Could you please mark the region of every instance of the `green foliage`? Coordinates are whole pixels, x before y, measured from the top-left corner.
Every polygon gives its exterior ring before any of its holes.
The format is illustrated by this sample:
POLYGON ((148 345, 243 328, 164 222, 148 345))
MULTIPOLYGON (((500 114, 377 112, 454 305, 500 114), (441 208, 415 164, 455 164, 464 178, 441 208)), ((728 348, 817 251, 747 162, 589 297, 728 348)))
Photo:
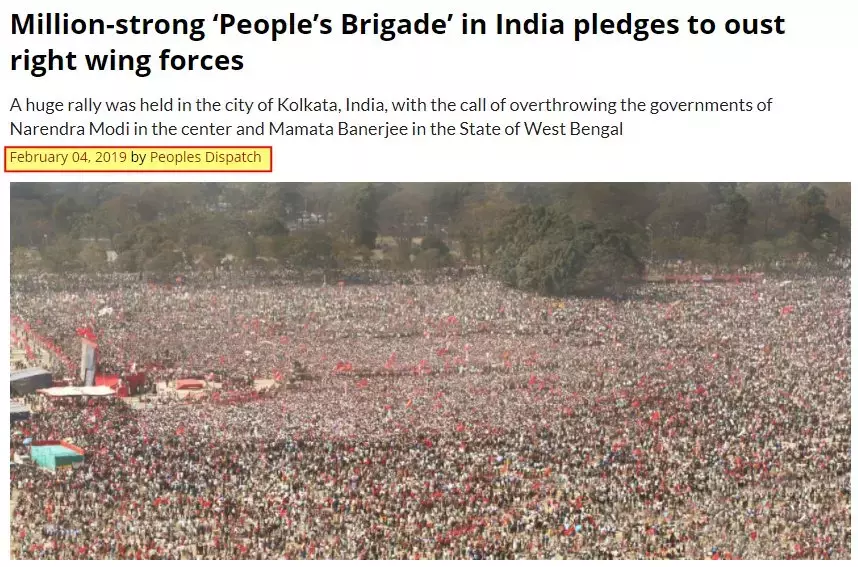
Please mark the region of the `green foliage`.
POLYGON ((595 294, 620 291, 641 274, 642 265, 632 252, 628 235, 590 222, 577 222, 568 211, 555 207, 520 207, 505 224, 497 241, 491 269, 500 279, 509 285, 547 295, 595 294))
POLYGON ((269 211, 265 211, 252 216, 248 220, 248 227, 250 232, 255 235, 273 237, 284 236, 289 232, 284 223, 275 215, 269 211))
POLYGON ((657 235, 674 239, 689 236, 695 237, 703 235, 706 229, 707 215, 713 206, 717 204, 715 195, 705 185, 690 183, 679 183, 668 185, 660 195, 658 200, 659 206, 650 216, 648 221, 657 235))
POLYGON ((115 269, 120 272, 137 272, 142 270, 143 264, 145 259, 142 253, 138 251, 130 249, 118 254, 115 264, 115 269))
POLYGON ((437 248, 432 248, 430 249, 426 249, 417 254, 414 261, 414 267, 420 270, 431 271, 439 269, 442 265, 442 260, 440 252, 437 248))
POLYGON ((777 260, 778 256, 778 250, 773 242, 765 240, 761 240, 754 243, 751 247, 751 256, 753 261, 763 265, 768 266, 777 260))
POLYGON ((223 255, 213 247, 201 245, 192 247, 191 252, 191 262, 198 270, 207 271, 215 270, 220 265, 223 255))
POLYGON ((808 250, 810 244, 805 236, 799 232, 792 232, 781 238, 776 241, 776 246, 780 253, 784 257, 789 257, 804 253, 808 250))
POLYGON ((97 273, 106 271, 108 267, 107 256, 105 249, 101 246, 95 243, 90 243, 85 245, 79 254, 78 258, 84 269, 90 272, 97 273))
POLYGON ((816 238, 810 244, 811 248, 811 252, 818 260, 823 260, 833 253, 834 249, 833 245, 829 240, 822 238, 816 238))
POLYGON ((817 186, 813 186, 796 197, 793 208, 796 219, 799 225, 798 229, 807 240, 812 241, 819 239, 830 240, 838 228, 838 222, 829 212, 825 192, 817 186))
POLYGON ((38 251, 22 247, 17 247, 12 250, 11 255, 11 267, 13 272, 18 273, 23 273, 37 270, 43 265, 38 251))
POLYGON ((446 257, 450 251, 449 247, 444 242, 439 235, 433 233, 423 238, 420 245, 421 251, 438 250, 438 257, 446 257))
POLYGON ((707 216, 708 237, 715 242, 730 238, 741 241, 744 236, 748 222, 750 210, 750 202, 733 188, 727 190, 720 201, 712 206, 707 216))
POLYGON ((624 255, 614 256, 610 249, 597 249, 602 234, 622 234, 630 256, 656 262, 679 259, 733 266, 749 261, 770 265, 783 258, 825 261, 832 253, 842 257, 850 255, 851 189, 849 183, 551 183, 410 183, 398 184, 334 183, 58 183, 12 183, 10 229, 15 269, 140 271, 146 269, 216 269, 228 255, 235 264, 304 267, 344 266, 360 260, 378 262, 377 246, 383 248, 391 266, 404 269, 449 264, 453 250, 458 261, 487 266, 521 287, 554 293, 600 286, 588 283, 614 278, 612 267, 625 274, 624 255), (582 255, 606 259, 608 266, 586 262, 582 255), (522 206, 531 207, 533 218, 522 214, 522 206), (106 251, 116 252, 116 260, 108 263, 106 251), (534 218, 539 207, 546 207, 540 221, 534 218), (589 225, 597 236, 585 236, 589 225), (23 249, 39 251, 24 256, 23 249))
POLYGON ((256 243, 252 237, 248 234, 236 234, 230 238, 227 244, 226 249, 227 254, 232 256, 242 263, 251 263, 257 258, 257 252, 256 243))
POLYGON ((70 272, 74 272, 80 270, 82 266, 79 260, 79 255, 83 247, 79 241, 75 240, 68 236, 63 236, 42 248, 41 255, 43 263, 48 270, 59 273, 70 272))
POLYGON ((168 249, 164 249, 158 253, 152 258, 145 262, 144 268, 146 271, 164 274, 168 274, 181 267, 182 261, 182 256, 174 250, 168 249))
POLYGON ((68 195, 64 195, 58 200, 54 204, 52 211, 52 220, 57 231, 62 233, 69 232, 73 226, 74 217, 82 211, 74 198, 68 195))
POLYGON ((334 243, 329 234, 317 229, 301 232, 289 237, 285 244, 285 255, 294 266, 305 268, 323 268, 334 267, 334 243))
POLYGON ((381 199, 379 192, 374 185, 369 184, 354 191, 348 203, 342 213, 342 224, 344 229, 349 235, 355 246, 372 250, 375 246, 379 228, 378 223, 378 212, 381 199))

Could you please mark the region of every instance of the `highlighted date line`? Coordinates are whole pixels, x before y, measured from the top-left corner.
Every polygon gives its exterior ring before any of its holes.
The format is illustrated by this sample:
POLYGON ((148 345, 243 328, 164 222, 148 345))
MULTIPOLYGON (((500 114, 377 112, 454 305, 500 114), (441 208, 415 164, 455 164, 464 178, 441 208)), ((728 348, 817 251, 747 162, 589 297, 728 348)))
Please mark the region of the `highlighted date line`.
POLYGON ((273 172, 273 150, 271 146, 5 146, 4 151, 4 172, 12 173, 78 172, 83 173, 147 172, 152 173, 167 172, 186 173, 219 172, 264 173, 273 172))

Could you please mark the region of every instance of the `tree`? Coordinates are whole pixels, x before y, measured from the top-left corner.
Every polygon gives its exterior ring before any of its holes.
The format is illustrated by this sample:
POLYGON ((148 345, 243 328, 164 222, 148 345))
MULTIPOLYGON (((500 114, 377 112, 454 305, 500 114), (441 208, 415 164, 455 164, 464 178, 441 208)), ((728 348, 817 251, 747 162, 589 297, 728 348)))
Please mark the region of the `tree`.
POLYGON ((769 238, 774 221, 782 216, 783 207, 782 196, 782 188, 777 184, 765 184, 754 193, 753 208, 757 217, 761 220, 762 224, 761 234, 762 238, 769 238))
POLYGON ((633 230, 643 231, 649 217, 659 206, 658 194, 661 188, 658 184, 636 183, 620 183, 616 184, 594 183, 561 183, 547 185, 543 191, 553 196, 552 202, 557 203, 564 202, 577 221, 592 221, 617 228, 622 227, 629 231, 633 230))
POLYGON ((615 234, 607 237, 601 234, 600 242, 585 254, 580 271, 577 275, 569 274, 568 278, 574 282, 571 289, 579 293, 594 294, 604 293, 605 291, 620 292, 624 291, 631 285, 637 284, 641 273, 641 263, 631 254, 631 247, 626 237, 615 234))
POLYGON ((465 202, 468 194, 468 187, 461 184, 449 183, 435 185, 429 192, 429 199, 427 215, 428 225, 429 230, 434 230, 438 225, 445 226, 449 225, 461 209, 465 202))
POLYGON ((463 255, 467 261, 472 261, 475 252, 479 266, 484 266, 488 260, 487 247, 492 247, 492 241, 496 240, 507 218, 516 209, 515 204, 506 197, 499 186, 488 184, 479 184, 479 190, 475 187, 470 187, 468 200, 455 218, 450 229, 450 233, 461 242, 463 255))
POLYGON ((375 247, 378 231, 378 217, 379 195, 375 185, 369 184, 355 191, 344 215, 344 221, 345 229, 356 246, 371 249, 375 247))
POLYGON ((163 202, 151 191, 145 191, 137 200, 135 204, 135 210, 141 222, 147 222, 145 223, 155 222, 162 210, 163 202))
POLYGON ((105 271, 108 264, 106 251, 100 246, 94 243, 90 243, 83 247, 79 255, 79 259, 85 270, 92 273, 97 273, 105 271))
POLYGON ((545 295, 567 295, 612 293, 624 290, 628 284, 639 278, 642 272, 642 264, 633 254, 628 235, 588 222, 575 222, 567 211, 553 207, 520 207, 501 228, 503 236, 493 257, 492 270, 500 279, 510 285, 545 295))
POLYGON ((836 241, 837 253, 848 257, 851 244, 851 183, 833 183, 828 186, 826 191, 827 195, 827 205, 830 213, 837 222, 838 229, 836 241))
POLYGON ((51 271, 59 273, 73 272, 78 271, 81 267, 78 257, 81 250, 81 246, 79 242, 67 236, 61 236, 58 239, 47 245, 41 251, 42 259, 46 267, 51 271))
POLYGON ((115 269, 135 271, 170 247, 193 265, 208 270, 228 253, 252 263, 260 257, 301 262, 346 265, 354 261, 357 254, 371 259, 380 247, 393 266, 407 268, 432 240, 414 248, 413 242, 430 235, 440 236, 439 259, 442 265, 454 249, 462 261, 492 267, 509 264, 502 272, 532 288, 551 288, 566 277, 541 271, 566 253, 561 237, 539 238, 514 248, 519 255, 496 256, 510 249, 508 220, 520 214, 520 207, 545 208, 552 223, 560 223, 573 235, 589 221, 601 232, 614 231, 626 236, 634 258, 650 257, 655 261, 680 257, 688 261, 732 265, 751 257, 757 262, 800 256, 808 261, 827 262, 831 254, 849 255, 851 190, 849 183, 431 183, 377 184, 355 183, 15 183, 11 185, 10 247, 31 247, 47 253, 41 268, 63 271, 101 264, 100 255, 86 249, 86 243, 110 238, 119 257, 115 269), (304 212, 320 214, 311 218, 328 234, 291 242, 290 229, 303 231, 304 212), (313 251, 317 244, 332 251, 313 251), (529 273, 531 263, 538 273, 529 273))
POLYGON ((752 246, 752 260, 768 268, 777 259, 778 255, 776 247, 771 241, 765 240, 756 241, 752 246))
POLYGON ((750 204, 746 198, 733 188, 726 190, 723 201, 712 206, 707 217, 707 227, 708 237, 717 242, 729 237, 734 242, 741 244, 747 227, 750 209, 750 204))
POLYGON ((444 242, 439 235, 433 233, 423 238, 420 245, 421 250, 425 251, 430 250, 438 250, 438 257, 445 257, 449 254, 450 250, 448 246, 444 242))
POLYGON ((115 269, 120 272, 129 273, 139 272, 144 262, 144 256, 140 251, 130 249, 118 254, 115 264, 115 269))
POLYGON ((797 196, 794 202, 794 213, 799 226, 799 230, 807 240, 812 241, 818 239, 830 240, 838 230, 837 223, 828 210, 825 192, 817 186, 813 186, 797 196))
POLYGON ((337 190, 337 184, 329 183, 314 183, 302 186, 299 191, 305 211, 316 215, 322 224, 327 224, 333 207, 335 203, 335 194, 337 190))
POLYGON ((286 242, 284 254, 292 266, 300 269, 325 268, 331 267, 335 264, 334 255, 334 244, 332 238, 323 229, 312 229, 299 232, 289 237, 286 242))
POLYGON ((153 225, 140 225, 133 231, 133 250, 138 251, 142 254, 144 258, 152 258, 161 252, 164 236, 159 226, 153 225))
POLYGON ((182 261, 182 256, 174 250, 170 249, 164 249, 145 263, 145 269, 148 271, 163 274, 168 274, 177 269, 182 261))
POLYGON ((39 246, 45 238, 51 237, 54 233, 53 223, 48 213, 50 209, 41 200, 13 198, 10 203, 11 213, 11 242, 13 246, 39 246))
POLYGON ((817 238, 810 243, 811 247, 811 252, 817 260, 826 260, 834 251, 834 245, 829 240, 821 238, 817 238))
POLYGON ((195 246, 191 251, 191 262, 199 269, 207 271, 215 270, 220 264, 222 256, 215 248, 208 246, 195 246))
POLYGON ((685 260, 695 260, 707 262, 717 262, 717 254, 715 247, 708 239, 697 237, 689 237, 682 237, 678 242, 678 253, 679 257, 685 260))
POLYGON ((291 218, 301 218, 305 211, 306 199, 298 192, 299 184, 291 183, 273 183, 264 185, 262 189, 263 195, 261 202, 261 207, 265 214, 272 218, 277 220, 285 227, 287 220, 291 218))
POLYGON ((417 269, 428 271, 438 270, 442 264, 441 256, 438 249, 430 249, 422 250, 415 258, 414 264, 417 269))
POLYGON ((246 262, 252 262, 256 259, 257 255, 256 245, 254 239, 248 235, 236 235, 229 240, 227 247, 227 252, 239 260, 246 262))
POLYGON ((63 234, 68 233, 72 228, 74 224, 74 217, 81 212, 81 208, 73 197, 64 194, 54 205, 52 211, 52 218, 54 225, 54 229, 56 233, 63 234))
POLYGON ((134 234, 130 233, 118 233, 112 239, 113 250, 118 254, 131 250, 135 245, 136 242, 134 234))
POLYGON ((12 250, 11 257, 11 267, 13 273, 21 273, 36 270, 41 266, 41 262, 38 253, 25 247, 17 247, 12 250))
POLYGON ((810 248, 810 243, 802 233, 794 231, 784 237, 777 240, 775 244, 781 256, 788 258, 796 255, 805 253, 810 248))
POLYGON ((259 236, 274 237, 285 236, 289 232, 284 222, 270 211, 266 210, 254 214, 248 217, 247 222, 249 231, 254 235, 259 236))
POLYGON ((712 192, 705 185, 692 183, 668 184, 658 199, 659 205, 647 221, 652 226, 656 236, 676 239, 686 236, 702 236, 706 227, 706 215, 717 202, 712 192))
POLYGON ((254 240, 255 249, 258 256, 268 259, 275 260, 280 260, 285 258, 288 239, 284 234, 277 236, 257 236, 254 240))
POLYGON ((412 240, 422 234, 424 225, 423 220, 428 215, 429 201, 428 191, 421 186, 404 188, 396 191, 385 198, 379 205, 378 217, 380 233, 384 236, 394 238, 395 248, 392 260, 395 266, 405 268, 410 267, 411 262, 410 257, 412 240))
POLYGON ((563 294, 568 282, 574 277, 573 272, 577 259, 577 252, 570 241, 549 239, 534 241, 528 246, 517 262, 511 263, 514 277, 510 282, 517 287, 548 295, 558 295, 563 294))
POLYGON ((105 202, 100 208, 98 212, 102 220, 99 224, 105 227, 109 237, 139 224, 140 218, 133 199, 125 195, 120 195, 105 202))

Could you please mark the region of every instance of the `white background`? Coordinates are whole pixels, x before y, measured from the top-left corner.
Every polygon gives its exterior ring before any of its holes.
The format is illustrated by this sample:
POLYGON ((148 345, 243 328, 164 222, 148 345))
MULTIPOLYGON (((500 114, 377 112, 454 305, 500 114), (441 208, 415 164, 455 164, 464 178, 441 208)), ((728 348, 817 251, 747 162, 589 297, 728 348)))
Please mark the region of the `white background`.
MULTIPOLYGON (((198 43, 181 36, 10 36, 12 3, 4 3, 1 131, 4 145, 148 145, 274 145, 274 174, 100 174, 5 174, 3 181, 225 181, 856 181, 856 10, 854 1, 648 1, 616 0, 513 2, 440 1, 250 2, 151 0, 145 3, 36 1, 18 4, 19 13, 65 11, 74 17, 206 18, 207 38, 198 43), (203 96, 211 99, 288 97, 401 99, 407 96, 427 98, 537 100, 553 97, 564 100, 635 98, 649 100, 775 100, 772 113, 642 115, 622 116, 626 135, 621 138, 406 138, 387 140, 331 137, 309 138, 25 138, 9 136, 11 119, 34 123, 88 122, 92 116, 13 115, 8 112, 12 97, 68 101, 88 97, 111 100, 171 97, 193 99, 203 96), (128 72, 50 72, 42 79, 10 70, 11 53, 34 51, 87 52, 158 53, 165 47, 180 53, 243 54, 246 68, 238 72, 162 72, 156 69, 145 79, 128 72), (309 18, 316 12, 335 21, 334 35, 286 36, 273 44, 267 36, 218 35, 210 17, 224 11, 242 18, 287 17, 290 11, 309 18), (415 18, 428 10, 433 18, 456 14, 445 36, 405 36, 386 43, 373 36, 342 36, 336 33, 341 13, 415 18), (628 36, 586 36, 576 44, 571 34, 571 20, 597 12, 604 17, 679 18, 681 33, 637 42, 628 36), (460 14, 484 17, 491 27, 496 13, 526 18, 536 12, 567 20, 566 36, 461 36, 460 14), (785 17, 786 36, 728 36, 720 25, 728 18, 770 18, 785 17), (711 36, 688 34, 685 22, 692 15, 716 20, 720 29, 711 36)), ((275 116, 193 115, 170 114, 156 118, 173 123, 259 123, 275 116)), ((438 119, 455 124, 468 116, 390 115, 333 117, 363 123, 387 120, 406 123, 438 119)), ((2 298, 8 313, 8 231, 2 231, 2 298)), ((536 117, 486 115, 479 118, 502 124, 536 117)), ((155 115, 110 117, 100 113, 97 119, 153 121, 155 115)), ((312 123, 315 116, 290 115, 298 123, 312 123)), ((537 118, 567 122, 573 118, 550 114, 537 118)), ((5 511, 8 491, 3 488, 0 509, 5 511)), ((599 114, 591 122, 619 120, 599 114)))
MULTIPOLYGON (((336 138, 134 138, 126 144, 275 144, 275 174, 297 181, 530 181, 847 180, 854 171, 854 144, 849 144, 855 113, 855 2, 691 1, 634 2, 627 0, 576 2, 407 2, 170 2, 156 0, 142 4, 78 2, 72 10, 67 3, 44 1, 20 5, 32 11, 66 11, 77 17, 205 17, 208 36, 198 43, 181 36, 11 36, 6 26, 4 53, 74 50, 80 57, 89 52, 156 53, 167 47, 175 52, 244 54, 246 65, 243 71, 188 72, 156 71, 144 79, 127 72, 61 71, 38 78, 3 68, 3 112, 9 111, 10 96, 72 100, 89 96, 136 99, 140 97, 229 98, 311 97, 396 99, 411 96, 472 100, 478 97, 537 100, 553 96, 560 99, 625 98, 668 100, 776 100, 772 113, 637 115, 623 116, 626 135, 621 138, 431 138, 399 140, 336 138), (403 36, 387 43, 374 36, 284 36, 275 43, 266 36, 219 35, 210 19, 222 11, 244 18, 288 17, 289 10, 310 18, 316 12, 337 22, 342 12, 389 17, 417 17, 427 10, 434 16, 456 15, 445 36, 403 36), (571 35, 571 20, 597 12, 605 17, 678 18, 683 33, 636 42, 629 36, 586 36, 577 43, 571 35), (458 25, 462 11, 493 21, 496 12, 526 18, 536 11, 567 20, 567 36, 461 36, 458 25), (785 17, 785 36, 729 36, 721 29, 711 36, 687 34, 685 22, 690 15, 722 22, 728 18, 785 17)), ((3 115, 4 144, 124 143, 122 139, 10 138, 8 120, 22 115, 3 115)), ((169 122, 208 124, 211 115, 166 115, 169 122)), ((365 123, 388 119, 411 123, 410 115, 350 116, 365 123)), ((221 116, 215 118, 235 124, 260 122, 264 117, 221 116)), ((68 115, 22 117, 38 123, 64 122, 68 115)), ((483 116, 499 123, 511 123, 523 115, 483 116)), ((317 116, 284 115, 310 124, 317 116)), ((444 118, 453 124, 466 117, 460 114, 444 118)), ((542 118, 561 121, 559 114, 546 114, 542 118)), ((151 122, 153 114, 133 118, 151 122)), ((72 120, 86 123, 86 114, 72 120)), ((595 121, 611 119, 600 114, 595 121)))

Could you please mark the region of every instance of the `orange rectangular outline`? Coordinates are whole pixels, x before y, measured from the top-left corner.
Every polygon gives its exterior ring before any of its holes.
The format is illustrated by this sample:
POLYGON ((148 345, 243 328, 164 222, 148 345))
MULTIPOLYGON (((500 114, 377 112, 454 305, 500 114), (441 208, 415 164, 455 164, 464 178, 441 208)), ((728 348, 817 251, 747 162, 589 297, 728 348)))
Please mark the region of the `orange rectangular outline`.
POLYGON ((4 146, 4 173, 12 174, 19 173, 48 173, 53 174, 60 173, 64 174, 83 173, 173 173, 179 174, 194 173, 273 173, 273 146, 192 146, 188 145, 176 146, 115 146, 107 145, 85 146, 70 146, 49 145, 47 146, 4 146), (109 149, 115 149, 236 149, 269 149, 269 165, 267 170, 180 170, 127 170, 123 169, 113 170, 9 170, 6 158, 8 150, 41 149, 109 149))

